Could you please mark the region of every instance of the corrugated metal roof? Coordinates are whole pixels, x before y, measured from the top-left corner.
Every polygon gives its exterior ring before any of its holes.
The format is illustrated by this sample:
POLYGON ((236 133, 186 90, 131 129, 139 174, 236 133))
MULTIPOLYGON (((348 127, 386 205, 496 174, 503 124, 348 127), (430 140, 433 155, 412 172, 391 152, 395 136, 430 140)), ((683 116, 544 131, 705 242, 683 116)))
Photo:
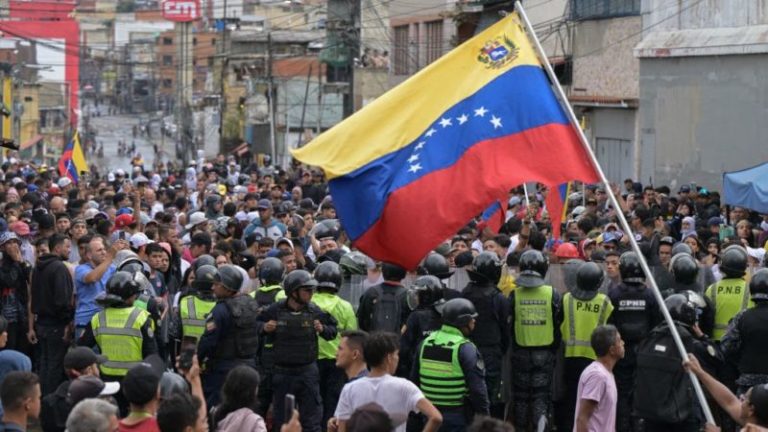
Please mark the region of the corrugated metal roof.
POLYGON ((696 29, 669 31, 651 32, 635 47, 634 52, 635 56, 641 58, 680 57, 727 55, 759 54, 768 53, 768 25, 738 27, 696 29))

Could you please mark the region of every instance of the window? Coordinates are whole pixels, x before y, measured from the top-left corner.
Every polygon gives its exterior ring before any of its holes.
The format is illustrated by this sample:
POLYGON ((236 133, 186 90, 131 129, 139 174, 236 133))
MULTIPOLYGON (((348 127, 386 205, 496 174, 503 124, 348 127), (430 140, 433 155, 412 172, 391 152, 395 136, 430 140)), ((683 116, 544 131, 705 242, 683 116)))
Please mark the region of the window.
POLYGON ((571 13, 572 19, 577 20, 596 19, 634 15, 639 15, 641 0, 573 0, 571 3, 571 13))
POLYGON ((193 46, 196 46, 197 44, 197 38, 193 38, 192 43, 193 46))
POLYGON ((173 39, 170 37, 164 37, 162 41, 162 44, 165 45, 172 45, 173 43, 173 39))
POLYGON ((173 86, 173 80, 171 79, 163 79, 163 80, 162 84, 164 88, 172 88, 173 86))
POLYGON ((429 64, 441 57, 443 53, 443 23, 442 19, 437 21, 427 22, 425 25, 425 58, 426 64, 429 64))
POLYGON ((408 62, 409 38, 409 25, 403 25, 394 27, 393 67, 395 75, 405 75, 409 74, 408 62))
POLYGON ((164 55, 162 58, 162 62, 163 66, 172 66, 173 64, 173 56, 169 55, 164 55))
POLYGON ((212 38, 211 41, 211 46, 215 46, 217 41, 216 38, 212 38))

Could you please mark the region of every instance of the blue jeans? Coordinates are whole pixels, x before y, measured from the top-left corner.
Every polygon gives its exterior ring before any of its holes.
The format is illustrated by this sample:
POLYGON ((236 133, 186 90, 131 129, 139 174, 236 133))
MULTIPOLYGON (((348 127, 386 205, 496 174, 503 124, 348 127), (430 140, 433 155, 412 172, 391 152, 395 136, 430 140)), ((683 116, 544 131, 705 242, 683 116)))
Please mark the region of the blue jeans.
POLYGON ((467 430, 466 418, 463 412, 459 411, 449 411, 441 413, 443 417, 443 422, 438 432, 463 432, 467 430))

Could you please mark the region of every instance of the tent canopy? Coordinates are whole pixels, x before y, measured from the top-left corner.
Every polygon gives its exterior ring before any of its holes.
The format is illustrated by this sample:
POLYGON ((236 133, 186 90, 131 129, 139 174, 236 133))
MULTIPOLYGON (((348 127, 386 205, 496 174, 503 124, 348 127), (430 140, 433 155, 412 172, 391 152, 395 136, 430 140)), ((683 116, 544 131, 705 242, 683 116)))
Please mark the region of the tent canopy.
POLYGON ((768 163, 764 163, 759 165, 739 171, 732 172, 723 174, 723 185, 724 203, 730 205, 744 207, 762 213, 768 213, 768 163))

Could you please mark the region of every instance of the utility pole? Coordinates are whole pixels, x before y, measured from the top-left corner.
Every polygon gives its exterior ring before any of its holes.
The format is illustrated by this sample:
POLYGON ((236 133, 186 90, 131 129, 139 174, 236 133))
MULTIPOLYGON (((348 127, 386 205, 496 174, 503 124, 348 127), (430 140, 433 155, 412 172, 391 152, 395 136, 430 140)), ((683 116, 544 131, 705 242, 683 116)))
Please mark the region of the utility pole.
POLYGON ((225 145, 225 138, 224 131, 226 107, 225 82, 225 74, 228 64, 228 54, 226 54, 227 46, 226 37, 227 39, 227 0, 224 0, 223 7, 223 32, 220 53, 219 53, 221 61, 220 82, 220 104, 219 109, 220 113, 219 142, 219 152, 223 152, 225 145))
POLYGON ((297 147, 299 147, 304 144, 301 141, 303 133, 304 127, 305 116, 308 100, 309 90, 312 73, 312 65, 310 64, 306 83, 304 99, 301 117, 299 130, 298 134, 297 147))
POLYGON ((269 110, 270 120, 270 146, 271 158, 273 165, 276 163, 276 132, 275 128, 276 114, 276 104, 273 78, 272 63, 272 36, 270 31, 267 36, 267 69, 268 91, 269 110))

